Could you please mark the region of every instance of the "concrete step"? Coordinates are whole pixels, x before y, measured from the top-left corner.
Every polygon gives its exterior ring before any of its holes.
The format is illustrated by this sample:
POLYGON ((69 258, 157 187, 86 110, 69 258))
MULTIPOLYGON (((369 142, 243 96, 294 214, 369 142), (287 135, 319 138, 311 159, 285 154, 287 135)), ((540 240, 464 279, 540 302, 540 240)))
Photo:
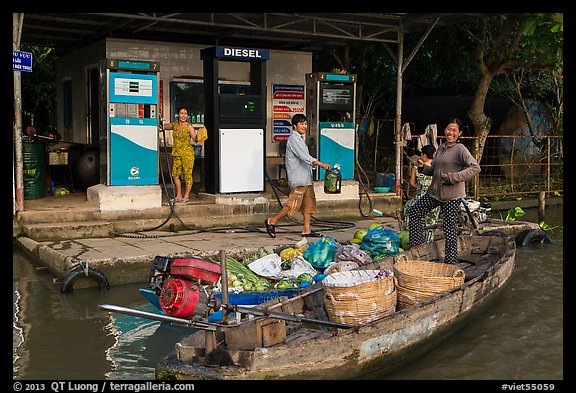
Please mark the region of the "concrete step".
MULTIPOLYGON (((193 228, 208 228, 262 226, 265 218, 277 213, 286 202, 287 196, 279 195, 280 203, 274 194, 243 194, 215 195, 199 193, 187 203, 176 203, 173 207, 165 200, 159 208, 135 210, 102 211, 88 203, 83 195, 74 195, 67 198, 47 198, 43 201, 31 201, 27 203, 28 209, 18 213, 13 221, 13 237, 25 236, 38 241, 103 237, 107 237, 122 233, 144 231, 155 229, 170 230, 179 230, 193 228)), ((325 195, 322 190, 317 190, 317 212, 314 216, 319 220, 338 221, 352 220, 373 215, 370 210, 377 209, 383 212, 385 216, 395 217, 395 210, 402 206, 401 198, 393 194, 371 194, 369 199, 364 195, 358 198, 358 193, 347 195, 325 195)), ((301 214, 296 214, 293 219, 301 221, 301 214)))
POLYGON ((103 221, 80 221, 78 222, 43 223, 27 224, 23 224, 21 231, 27 237, 39 241, 44 241, 68 239, 111 237, 114 233, 114 223, 103 221))

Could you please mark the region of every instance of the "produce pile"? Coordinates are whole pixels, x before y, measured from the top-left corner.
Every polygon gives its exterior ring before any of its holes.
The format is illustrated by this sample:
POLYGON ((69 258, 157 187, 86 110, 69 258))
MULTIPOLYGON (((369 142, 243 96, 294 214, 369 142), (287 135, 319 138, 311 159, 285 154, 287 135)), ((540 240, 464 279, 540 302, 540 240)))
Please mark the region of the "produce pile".
MULTIPOLYGON (((293 247, 286 247, 277 253, 268 247, 262 247, 255 253, 241 259, 236 259, 230 256, 226 256, 228 290, 236 293, 244 291, 264 291, 275 289, 303 288, 323 279, 328 275, 336 272, 356 269, 363 265, 371 263, 385 257, 399 253, 409 248, 407 231, 397 232, 393 230, 384 228, 381 224, 374 222, 366 229, 358 230, 348 244, 340 244, 329 236, 324 236, 315 242, 300 241, 293 247)), ((221 291, 221 282, 217 283, 221 291)), ((219 260, 212 261, 219 264, 219 260)))

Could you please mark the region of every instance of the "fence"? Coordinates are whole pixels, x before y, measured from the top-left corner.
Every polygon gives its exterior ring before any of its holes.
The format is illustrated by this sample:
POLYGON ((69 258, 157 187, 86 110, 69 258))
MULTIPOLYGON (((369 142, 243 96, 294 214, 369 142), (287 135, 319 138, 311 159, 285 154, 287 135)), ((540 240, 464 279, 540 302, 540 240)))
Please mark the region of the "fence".
MULTIPOLYGON (((506 200, 517 197, 536 197, 543 190, 548 196, 563 192, 563 137, 555 135, 538 135, 534 137, 519 135, 487 135, 482 153, 479 149, 480 137, 462 137, 463 142, 473 154, 481 166, 481 173, 467 184, 467 194, 475 200, 506 200)), ((373 182, 375 172, 394 172, 395 155, 394 150, 394 123, 388 120, 375 120, 373 134, 363 133, 358 134, 358 160, 362 168, 362 172, 373 182)), ((407 158, 409 153, 404 155, 402 182, 403 196, 410 199, 416 190, 408 185, 409 164, 407 158)), ((444 135, 438 135, 438 142, 443 141, 444 135)))
POLYGON ((490 200, 509 199, 513 197, 537 196, 542 190, 548 195, 563 192, 563 137, 554 135, 538 135, 534 137, 518 135, 488 135, 480 160, 480 137, 464 137, 464 142, 480 164, 482 171, 473 181, 468 184, 468 194, 473 195, 476 200, 490 200))

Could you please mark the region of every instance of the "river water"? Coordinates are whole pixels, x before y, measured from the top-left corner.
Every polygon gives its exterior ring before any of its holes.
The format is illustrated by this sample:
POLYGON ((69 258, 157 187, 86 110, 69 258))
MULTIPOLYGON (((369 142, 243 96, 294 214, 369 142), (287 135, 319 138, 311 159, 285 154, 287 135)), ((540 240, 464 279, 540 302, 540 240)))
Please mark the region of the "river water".
MULTIPOLYGON (((155 365, 165 357, 174 355, 174 345, 190 331, 186 328, 170 326, 145 319, 112 313, 99 309, 96 305, 104 303, 124 306, 152 312, 157 311, 137 292, 144 284, 113 286, 107 291, 85 289, 62 295, 53 283, 53 277, 15 249, 13 255, 13 379, 25 380, 153 380, 155 365)), ((561 226, 548 232, 554 243, 530 245, 517 249, 515 270, 509 285, 498 299, 484 315, 420 359, 394 374, 372 376, 369 378, 393 380, 504 380, 515 381, 564 379, 563 356, 563 208, 554 206, 546 208, 546 223, 552 227, 561 226)), ((536 209, 526 209, 525 221, 537 222, 536 209)))

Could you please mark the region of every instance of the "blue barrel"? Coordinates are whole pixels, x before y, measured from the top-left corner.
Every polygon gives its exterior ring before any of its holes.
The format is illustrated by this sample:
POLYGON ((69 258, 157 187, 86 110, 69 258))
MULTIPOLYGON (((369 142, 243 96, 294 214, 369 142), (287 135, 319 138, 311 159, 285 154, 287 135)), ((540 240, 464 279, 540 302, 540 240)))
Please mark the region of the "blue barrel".
POLYGON ((26 199, 31 199, 45 197, 47 185, 46 178, 46 155, 44 143, 36 142, 23 142, 22 146, 23 162, 23 175, 24 197, 26 199))

